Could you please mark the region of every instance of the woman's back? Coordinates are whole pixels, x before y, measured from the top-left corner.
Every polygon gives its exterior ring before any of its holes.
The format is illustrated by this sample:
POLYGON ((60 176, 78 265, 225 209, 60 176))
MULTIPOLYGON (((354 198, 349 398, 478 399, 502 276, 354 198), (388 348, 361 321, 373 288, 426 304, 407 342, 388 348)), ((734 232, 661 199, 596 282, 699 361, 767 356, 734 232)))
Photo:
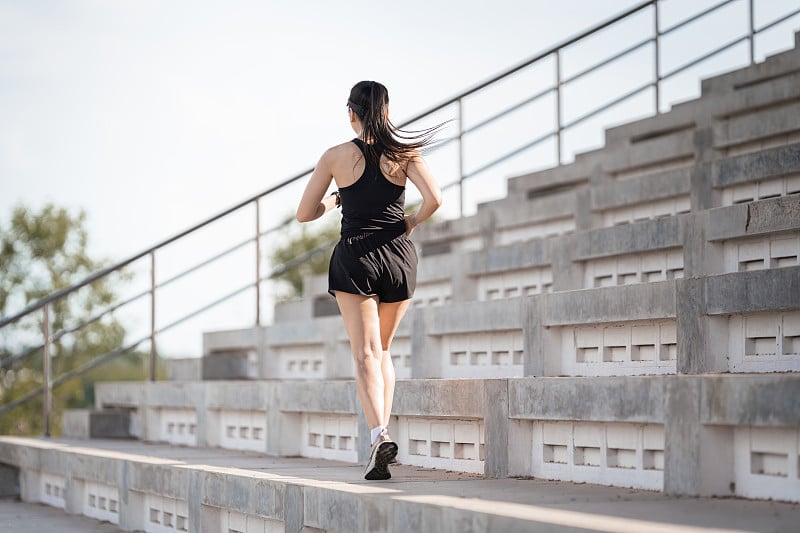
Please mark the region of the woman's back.
MULTIPOLYGON (((380 168, 383 148, 380 144, 372 145, 372 150, 368 150, 364 142, 356 138, 348 144, 356 147, 360 155, 353 164, 350 171, 343 169, 345 175, 336 180, 350 184, 339 187, 342 212, 342 236, 350 236, 361 233, 369 233, 379 231, 390 231, 400 234, 406 231, 404 219, 405 186, 398 183, 396 178, 392 179, 380 168)), ((351 163, 353 158, 346 150, 342 150, 344 162, 351 163)), ((383 161, 384 167, 388 167, 387 161, 383 161)))

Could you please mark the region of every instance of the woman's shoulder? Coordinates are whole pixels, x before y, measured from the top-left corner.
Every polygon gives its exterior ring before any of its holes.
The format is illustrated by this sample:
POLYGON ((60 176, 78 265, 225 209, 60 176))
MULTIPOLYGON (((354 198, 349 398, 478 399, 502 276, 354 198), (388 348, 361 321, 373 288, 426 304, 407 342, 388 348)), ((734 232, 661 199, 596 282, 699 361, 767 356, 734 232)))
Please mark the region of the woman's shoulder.
POLYGON ((350 158, 355 152, 359 152, 358 148, 351 140, 328 148, 323 155, 323 157, 335 160, 344 157, 350 158))
POLYGON ((329 152, 338 153, 343 153, 350 152, 355 149, 358 150, 356 144, 351 140, 335 145, 328 149, 329 152))

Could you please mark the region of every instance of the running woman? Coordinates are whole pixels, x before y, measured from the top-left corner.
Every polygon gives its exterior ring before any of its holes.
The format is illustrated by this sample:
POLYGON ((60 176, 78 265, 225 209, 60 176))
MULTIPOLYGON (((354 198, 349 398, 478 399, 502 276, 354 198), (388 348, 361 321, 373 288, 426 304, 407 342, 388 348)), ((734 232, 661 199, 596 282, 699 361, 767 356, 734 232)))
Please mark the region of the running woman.
POLYGON ((364 475, 367 480, 391 479, 388 464, 395 462, 398 447, 388 434, 395 384, 395 374, 390 353, 392 339, 413 295, 416 282, 417 256, 415 248, 409 237, 417 225, 432 215, 441 205, 441 192, 418 150, 432 143, 434 133, 440 126, 418 132, 406 132, 398 129, 389 120, 389 96, 385 86, 375 81, 361 81, 352 88, 347 103, 350 124, 357 137, 351 141, 330 148, 321 157, 306 187, 297 209, 297 221, 309 222, 340 206, 342 210, 341 238, 331 255, 329 271, 329 292, 335 297, 347 331, 355 364, 356 386, 367 423, 371 431, 371 453, 364 475), (411 181, 421 194, 422 202, 414 215, 406 215, 404 209, 406 180, 411 181), (333 179, 338 190, 330 195, 325 195, 333 179))

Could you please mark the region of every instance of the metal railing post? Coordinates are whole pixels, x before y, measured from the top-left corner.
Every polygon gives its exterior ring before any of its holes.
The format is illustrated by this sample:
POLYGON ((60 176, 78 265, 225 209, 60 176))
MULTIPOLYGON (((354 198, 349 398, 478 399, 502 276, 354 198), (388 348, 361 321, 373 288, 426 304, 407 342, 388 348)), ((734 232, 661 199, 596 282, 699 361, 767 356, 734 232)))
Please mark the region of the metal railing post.
POLYGON ((562 119, 561 108, 562 110, 561 95, 562 80, 561 69, 561 49, 556 49, 555 54, 556 97, 555 100, 556 122, 556 146, 557 164, 562 165, 562 119))
POLYGON ((659 12, 659 7, 658 0, 653 1, 654 17, 654 84, 655 114, 660 114, 660 83, 661 79, 660 70, 660 43, 659 12))
POLYGON ((156 348, 156 294, 155 251, 150 253, 151 263, 151 279, 150 294, 151 298, 150 329, 150 348, 148 370, 149 380, 153 383, 156 379, 156 359, 157 355, 156 348))
POLYGON ((256 224, 255 243, 256 266, 255 270, 256 274, 255 288, 256 296, 255 321, 256 326, 260 326, 260 303, 261 297, 260 293, 261 273, 261 262, 260 239, 260 203, 257 198, 255 201, 255 220, 256 224))
POLYGON ((51 408, 52 400, 52 390, 50 346, 50 329, 49 304, 43 305, 43 335, 44 339, 43 356, 43 411, 44 437, 50 437, 51 408))
POLYGON ((457 101, 458 119, 458 162, 459 184, 459 216, 463 218, 464 210, 464 162, 463 139, 464 130, 463 117, 463 107, 462 100, 460 97, 457 101))
POLYGON ((754 64, 754 37, 755 33, 754 22, 754 0, 748 0, 749 8, 749 25, 748 29, 749 51, 749 60, 751 65, 754 64))

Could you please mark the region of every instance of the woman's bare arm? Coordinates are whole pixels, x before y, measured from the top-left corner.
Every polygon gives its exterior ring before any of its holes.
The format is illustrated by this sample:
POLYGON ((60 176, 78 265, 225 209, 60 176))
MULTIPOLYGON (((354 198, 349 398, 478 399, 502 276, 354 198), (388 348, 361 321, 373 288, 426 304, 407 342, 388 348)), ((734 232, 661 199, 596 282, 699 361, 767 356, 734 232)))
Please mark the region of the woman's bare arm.
POLYGON ((331 148, 323 154, 313 172, 307 184, 298 206, 296 213, 296 217, 299 222, 308 222, 319 218, 329 211, 335 208, 336 197, 332 195, 324 196, 333 178, 332 169, 334 157, 331 148))
POLYGON ((406 216, 407 234, 410 235, 415 226, 427 219, 441 206, 442 201, 440 189, 421 155, 415 155, 409 162, 406 172, 408 178, 414 184, 421 194, 423 199, 419 208, 415 214, 406 216))

